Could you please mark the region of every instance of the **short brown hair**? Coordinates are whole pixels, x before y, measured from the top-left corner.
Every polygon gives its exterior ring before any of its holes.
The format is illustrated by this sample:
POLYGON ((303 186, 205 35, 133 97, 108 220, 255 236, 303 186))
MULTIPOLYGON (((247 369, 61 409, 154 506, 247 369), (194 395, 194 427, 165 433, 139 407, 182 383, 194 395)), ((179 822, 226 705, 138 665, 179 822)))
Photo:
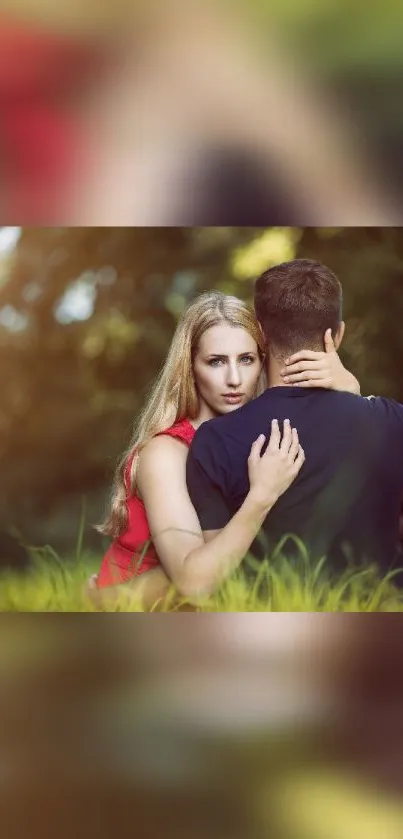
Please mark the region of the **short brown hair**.
POLYGON ((324 334, 330 327, 334 336, 340 325, 342 318, 342 290, 341 283, 333 272, 318 261, 307 259, 296 259, 270 268, 258 278, 255 285, 254 302, 256 315, 263 329, 266 342, 274 353, 282 356, 296 352, 302 349, 324 349, 324 334))

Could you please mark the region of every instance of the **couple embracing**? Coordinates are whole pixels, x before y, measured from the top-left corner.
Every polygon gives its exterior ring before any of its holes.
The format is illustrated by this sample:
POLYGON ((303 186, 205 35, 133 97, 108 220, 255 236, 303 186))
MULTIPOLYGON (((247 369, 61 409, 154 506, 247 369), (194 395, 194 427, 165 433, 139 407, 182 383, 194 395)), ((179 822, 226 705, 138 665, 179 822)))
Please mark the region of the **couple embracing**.
POLYGON ((283 549, 292 557, 298 537, 306 547, 313 563, 325 555, 329 574, 342 572, 347 562, 356 566, 375 562, 384 573, 396 563, 400 509, 403 492, 403 406, 387 398, 362 397, 357 379, 343 367, 337 353, 344 334, 341 281, 317 260, 297 259, 266 270, 255 283, 254 314, 242 300, 217 292, 203 293, 187 307, 177 327, 168 356, 136 426, 133 438, 117 469, 109 513, 100 531, 114 539, 89 587, 90 598, 98 605, 112 604, 122 591, 148 609, 172 588, 188 599, 211 594, 248 555, 270 560, 272 549, 289 533, 283 549))

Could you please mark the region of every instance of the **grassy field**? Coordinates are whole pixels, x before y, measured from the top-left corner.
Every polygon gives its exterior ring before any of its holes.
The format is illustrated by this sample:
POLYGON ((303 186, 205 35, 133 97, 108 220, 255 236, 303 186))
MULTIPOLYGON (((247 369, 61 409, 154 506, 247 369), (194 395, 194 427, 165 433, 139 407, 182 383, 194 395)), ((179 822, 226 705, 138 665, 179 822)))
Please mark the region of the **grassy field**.
MULTIPOLYGON (((241 569, 233 575, 214 595, 195 605, 172 594, 154 607, 159 611, 193 610, 203 612, 255 612, 259 611, 290 612, 392 612, 403 611, 403 591, 394 586, 393 575, 381 578, 374 567, 346 571, 337 579, 330 580, 326 574, 324 559, 313 568, 302 548, 301 560, 296 567, 285 560, 280 553, 259 565, 253 578, 247 578, 241 569)), ((49 546, 31 549, 33 561, 32 568, 24 573, 3 572, 0 576, 0 612, 22 611, 27 612, 77 612, 98 611, 83 593, 85 582, 99 568, 99 557, 85 552, 79 543, 75 556, 61 557, 49 546)), ((144 612, 138 603, 123 598, 113 607, 108 607, 107 611, 144 612)))

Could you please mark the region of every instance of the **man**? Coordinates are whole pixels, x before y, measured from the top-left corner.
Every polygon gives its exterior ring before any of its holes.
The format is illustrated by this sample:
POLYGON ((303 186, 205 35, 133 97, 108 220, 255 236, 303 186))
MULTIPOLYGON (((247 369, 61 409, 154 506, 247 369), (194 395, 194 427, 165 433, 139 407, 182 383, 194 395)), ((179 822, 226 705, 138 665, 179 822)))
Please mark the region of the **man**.
MULTIPOLYGON (((339 280, 328 268, 313 260, 298 259, 271 268, 260 276, 255 287, 255 311, 265 338, 267 352, 266 359, 269 387, 261 396, 236 411, 203 424, 195 436, 187 462, 188 489, 207 540, 224 527, 245 499, 249 487, 247 461, 251 444, 261 432, 266 435, 271 419, 288 420, 297 429, 306 457, 304 466, 289 490, 280 498, 263 524, 261 538, 255 541, 250 553, 257 559, 271 556, 274 546, 289 534, 303 542, 313 563, 325 555, 329 571, 340 572, 348 562, 355 566, 375 562, 385 571, 395 564, 398 539, 400 505, 403 493, 403 406, 383 397, 367 399, 354 394, 306 386, 291 385, 283 375, 289 356, 307 347, 312 351, 324 348, 324 335, 331 329, 336 351, 342 342, 345 325, 342 319, 342 289, 339 280)), ((300 549, 295 538, 285 538, 282 551, 289 557, 296 557, 300 549)))

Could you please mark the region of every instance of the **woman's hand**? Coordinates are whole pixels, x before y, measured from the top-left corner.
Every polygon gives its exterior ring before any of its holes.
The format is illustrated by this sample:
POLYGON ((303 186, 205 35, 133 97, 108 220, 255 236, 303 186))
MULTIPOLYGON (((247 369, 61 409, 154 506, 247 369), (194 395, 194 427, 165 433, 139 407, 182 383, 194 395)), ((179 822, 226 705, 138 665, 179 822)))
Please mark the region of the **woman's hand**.
POLYGON ((140 574, 125 582, 112 586, 106 586, 98 589, 98 574, 93 574, 86 582, 83 593, 85 598, 89 600, 94 607, 99 610, 115 610, 117 606, 127 611, 158 611, 166 603, 169 593, 172 597, 170 605, 174 604, 174 596, 173 583, 161 566, 140 574))
POLYGON ((265 453, 260 455, 266 439, 264 435, 260 435, 252 445, 250 455, 248 459, 248 469, 250 485, 250 495, 259 502, 270 509, 278 499, 290 486, 298 474, 305 460, 304 452, 299 443, 298 434, 296 428, 291 428, 290 420, 284 420, 283 436, 281 436, 278 420, 273 420, 269 442, 265 453))
POLYGON ((95 608, 102 608, 102 597, 100 596, 100 592, 97 585, 98 575, 93 573, 90 578, 86 581, 83 592, 84 597, 90 600, 90 601, 95 608))
POLYGON ((331 329, 328 329, 325 334, 325 352, 319 352, 304 350, 294 354, 285 361, 285 365, 281 372, 284 384, 289 384, 301 387, 316 387, 360 394, 360 385, 356 378, 342 364, 334 345, 331 329))

